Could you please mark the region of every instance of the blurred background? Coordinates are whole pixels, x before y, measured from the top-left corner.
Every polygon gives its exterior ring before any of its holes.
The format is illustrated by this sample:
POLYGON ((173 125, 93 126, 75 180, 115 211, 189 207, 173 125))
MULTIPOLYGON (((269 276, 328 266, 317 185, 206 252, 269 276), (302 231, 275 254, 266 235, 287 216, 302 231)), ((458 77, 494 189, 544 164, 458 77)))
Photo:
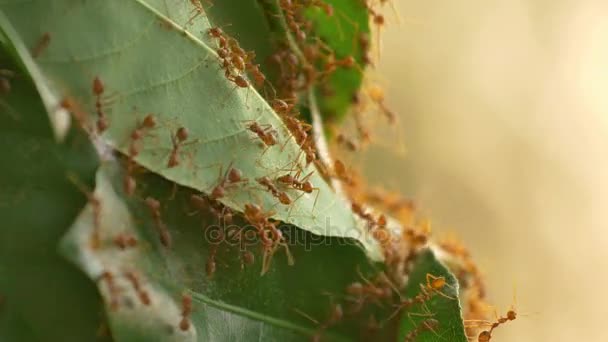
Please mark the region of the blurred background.
POLYGON ((605 293, 608 259, 608 5, 605 0, 458 0, 393 0, 403 20, 399 25, 395 16, 387 10, 387 24, 383 29, 383 49, 378 74, 386 88, 387 103, 398 112, 406 154, 396 148, 370 147, 364 164, 371 182, 397 189, 414 200, 423 215, 432 219, 435 235, 454 232, 466 243, 486 275, 491 300, 502 313, 513 303, 514 286, 517 294, 517 310, 528 314, 496 330, 492 341, 607 341, 608 297, 605 293))

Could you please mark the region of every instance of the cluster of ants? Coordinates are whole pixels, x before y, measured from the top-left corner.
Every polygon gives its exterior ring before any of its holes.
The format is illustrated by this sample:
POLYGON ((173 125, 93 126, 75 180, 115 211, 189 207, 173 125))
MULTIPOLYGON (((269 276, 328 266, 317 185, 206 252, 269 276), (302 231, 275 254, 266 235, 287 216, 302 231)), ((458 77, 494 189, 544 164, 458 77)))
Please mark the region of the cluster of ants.
MULTIPOLYGON (((300 114, 295 105, 298 93, 313 86, 319 86, 327 96, 333 93, 324 81, 339 68, 359 67, 354 56, 337 58, 332 50, 318 38, 313 38, 313 24, 303 16, 303 9, 310 6, 320 7, 329 18, 335 14, 332 6, 320 0, 280 0, 279 5, 289 31, 296 39, 298 52, 289 44, 284 42, 268 60, 278 67, 276 98, 269 100, 272 108, 282 119, 306 157, 306 165, 314 163, 322 174, 339 179, 353 190, 359 187, 352 174, 340 160, 336 160, 330 170, 317 161, 317 152, 310 132, 312 127, 298 118, 300 114)), ((255 53, 241 48, 237 40, 229 36, 217 26, 206 32, 218 45, 216 52, 225 77, 239 88, 248 88, 250 84, 246 75, 250 75, 259 89, 265 85, 266 78, 255 61, 255 53)), ((404 225, 402 236, 408 246, 406 255, 401 255, 402 246, 393 244, 386 229, 387 220, 385 214, 375 215, 353 198, 352 209, 367 225, 384 249, 387 263, 407 268, 428 241, 429 231, 404 225)), ((271 219, 275 212, 263 210, 258 204, 249 203, 244 206, 243 217, 256 229, 263 251, 262 273, 268 270, 273 254, 283 246, 291 261, 288 245, 276 222, 271 219)), ((355 282, 346 287, 347 314, 359 312, 364 305, 394 301, 396 290, 385 275, 373 281, 355 282)), ((197 210, 208 209, 224 223, 232 222, 233 212, 219 202, 231 187, 247 183, 239 169, 230 166, 207 195, 191 195, 191 204, 197 210)), ((287 191, 289 189, 309 194, 318 189, 308 180, 312 174, 301 177, 300 171, 272 178, 267 176, 255 179, 258 185, 285 206, 294 202, 287 191)), ((159 125, 154 114, 148 114, 136 124, 129 137, 124 192, 130 196, 135 194, 137 184, 134 175, 137 164, 135 160, 142 150, 142 139, 159 125)), ((460 278, 472 279, 472 294, 468 304, 468 317, 479 317, 485 293, 480 273, 465 250, 447 242, 440 247, 461 260, 464 266, 460 278)), ((421 284, 419 293, 411 298, 401 298, 392 317, 415 306, 423 306, 435 295, 447 296, 440 291, 447 285, 444 278, 427 274, 426 284, 421 284)), ((91 88, 96 116, 95 129, 100 134, 108 129, 109 123, 106 111, 105 85, 99 77, 95 77, 91 88)), ((162 218, 162 207, 158 199, 148 197, 143 201, 148 208, 161 244, 170 249, 172 242, 170 232, 162 218)), ((383 90, 373 86, 353 96, 352 102, 355 108, 362 106, 364 97, 372 101, 391 123, 395 121, 395 115, 385 104, 383 90)), ((181 164, 180 151, 188 142, 190 132, 184 127, 178 127, 171 135, 172 147, 166 166, 171 169, 181 164)), ((277 145, 279 139, 276 128, 252 120, 245 126, 267 148, 277 145)), ((496 327, 516 319, 515 310, 509 310, 505 316, 497 318, 495 322, 477 319, 468 319, 476 325, 488 325, 489 329, 482 331, 477 338, 477 342, 489 342, 496 327)), ((94 228, 91 239, 91 246, 98 249, 102 242, 100 231, 101 203, 93 194, 86 192, 93 211, 94 228)), ((110 308, 118 308, 120 288, 113 273, 104 270, 99 279, 106 284, 110 299, 110 308)), ((143 305, 150 305, 151 299, 139 276, 130 270, 121 274, 129 282, 143 305)), ((437 330, 439 322, 431 317, 423 320, 405 336, 405 341, 414 341, 421 332, 437 330)), ((85 127, 86 111, 73 98, 66 96, 59 105, 70 112, 85 127)), ((320 325, 319 333, 340 322, 345 314, 340 304, 333 304, 330 314, 320 325)), ((121 250, 137 247, 137 237, 122 232, 111 239, 112 245, 121 250)), ((189 318, 192 311, 192 298, 184 293, 179 328, 184 331, 190 328, 189 318)), ((405 211, 411 212, 411 203, 402 202, 386 203, 387 196, 380 195, 375 197, 391 213, 405 211)), ((363 65, 371 65, 369 36, 361 34, 358 40, 363 65)), ((217 245, 212 245, 206 267, 208 278, 215 274, 217 245)), ((34 58, 40 56, 50 43, 50 34, 45 33, 32 51, 34 58)), ((337 143, 357 152, 359 145, 342 132, 336 135, 337 143)), ((372 6, 371 1, 362 0, 376 25, 384 25, 384 17, 372 6)), ((9 80, 13 75, 2 70, 0 74, 0 90, 4 92, 11 90, 9 80)), ((204 12, 199 0, 190 0, 195 7, 189 22, 204 12)), ((358 120, 357 130, 361 141, 369 141, 369 134, 358 120)), ((254 264, 254 257, 251 252, 245 250, 242 256, 243 264, 254 264)), ((378 326, 376 318, 370 317, 370 326, 378 326)), ((374 202, 373 195, 367 195, 365 202, 374 202)), ((389 0, 379 0, 383 4, 389 0)))
POLYGON ((241 48, 237 40, 228 36, 218 27, 208 29, 208 35, 217 40, 219 46, 216 50, 221 66, 224 71, 226 78, 232 82, 238 87, 243 88, 249 88, 249 83, 243 75, 247 71, 252 75, 258 88, 263 87, 266 79, 265 75, 261 72, 259 64, 253 64, 255 59, 255 53, 252 51, 247 52, 241 48))

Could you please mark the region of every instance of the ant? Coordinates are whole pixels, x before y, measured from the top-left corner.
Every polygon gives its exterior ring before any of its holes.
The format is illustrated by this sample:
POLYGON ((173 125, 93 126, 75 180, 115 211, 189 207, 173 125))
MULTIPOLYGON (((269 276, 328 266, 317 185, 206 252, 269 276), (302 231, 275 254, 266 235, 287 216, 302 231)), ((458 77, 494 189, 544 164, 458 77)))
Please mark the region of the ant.
POLYGON ((311 3, 311 5, 319 8, 325 12, 325 13, 328 17, 332 17, 334 13, 334 11, 333 7, 329 4, 321 0, 312 0, 311 3))
POLYGON ((299 170, 294 177, 290 174, 286 174, 277 178, 276 177, 276 181, 283 185, 292 187, 294 189, 299 190, 305 193, 310 194, 315 190, 317 191, 317 195, 314 202, 313 209, 316 205, 319 193, 319 188, 313 186, 312 182, 307 180, 313 175, 314 170, 307 175, 301 179, 297 179, 300 174, 299 170))
POLYGON ((312 175, 314 171, 310 172, 310 173, 300 180, 297 179, 299 172, 297 173, 295 177, 290 174, 286 174, 275 179, 282 184, 291 186, 295 189, 300 190, 306 193, 312 193, 313 190, 318 190, 318 188, 314 188, 311 182, 308 180, 312 175))
POLYGON ((110 271, 104 270, 98 279, 105 281, 106 283, 110 298, 110 306, 111 310, 117 310, 119 305, 117 296, 119 291, 116 285, 114 275, 110 271))
POLYGON ((131 271, 128 271, 124 273, 125 276, 131 283, 140 300, 144 305, 148 306, 151 304, 151 300, 149 295, 148 292, 143 289, 142 288, 140 280, 135 273, 131 271))
POLYGON ((153 114, 148 114, 143 119, 130 134, 130 141, 128 149, 128 157, 127 172, 123 181, 123 188, 128 197, 134 194, 136 187, 136 182, 132 175, 135 164, 134 159, 140 152, 140 147, 138 143, 144 136, 147 130, 155 128, 157 123, 153 114))
POLYGON ((247 69, 251 74, 253 77, 257 87, 259 88, 263 87, 264 84, 266 80, 266 76, 261 72, 259 64, 254 65, 250 63, 247 64, 247 69))
POLYGON ((93 81, 92 88, 93 93, 96 98, 95 103, 96 110, 98 117, 96 124, 98 132, 101 133, 107 129, 109 125, 107 117, 103 110, 103 104, 101 99, 105 90, 104 84, 99 77, 95 77, 93 81))
POLYGON ((286 249, 289 265, 293 264, 293 259, 289 251, 287 244, 283 243, 284 239, 280 230, 276 228, 276 223, 272 223, 269 219, 275 212, 263 212, 260 206, 253 204, 245 204, 244 212, 243 213, 246 220, 256 228, 264 249, 264 257, 262 271, 262 275, 268 270, 272 256, 279 245, 284 245, 286 249))
POLYGON ((183 294, 182 295, 182 310, 181 314, 182 318, 179 324, 179 328, 183 331, 185 331, 189 329, 191 324, 189 318, 192 312, 192 297, 186 293, 185 293, 183 294))
MULTIPOLYGON (((380 226, 379 222, 381 219, 378 220, 378 221, 374 218, 372 214, 366 211, 365 210, 362 205, 356 202, 352 202, 351 207, 352 211, 358 216, 362 219, 367 222, 368 228, 370 229, 376 226, 380 226)), ((385 223, 383 224, 386 225, 385 218, 381 220, 385 223)), ((379 216, 382 218, 383 216, 384 215, 379 216)))
POLYGON ((143 138, 146 131, 152 129, 156 127, 157 123, 156 119, 152 113, 150 113, 145 116, 143 120, 137 124, 136 128, 131 132, 130 137, 130 141, 128 153, 130 158, 136 157, 140 152, 140 146, 138 146, 138 142, 143 138))
POLYGON ((354 57, 352 56, 348 56, 342 59, 336 59, 334 55, 332 54, 328 57, 328 61, 325 65, 323 70, 322 77, 326 77, 330 75, 336 71, 339 66, 343 68, 348 69, 358 66, 354 57))
POLYGON ((507 312, 505 316, 497 316, 495 310, 496 321, 492 322, 487 321, 483 320, 479 321, 473 321, 476 322, 480 322, 484 325, 488 325, 491 327, 487 330, 485 330, 480 333, 477 340, 479 342, 488 342, 491 340, 493 331, 500 326, 505 324, 510 321, 514 321, 518 316, 516 311, 513 305, 507 312))
POLYGON ((289 114, 293 108, 294 104, 287 103, 286 101, 279 99, 274 99, 272 102, 271 106, 276 113, 278 114, 285 115, 289 114))
POLYGON ((411 342, 415 341, 418 336, 419 335, 423 332, 427 331, 431 331, 433 332, 438 328, 440 323, 436 320, 431 318, 422 321, 419 325, 415 327, 412 331, 408 332, 404 339, 404 342, 411 342))
POLYGON ((353 177, 350 175, 346 168, 346 167, 343 162, 337 159, 336 159, 334 163, 334 167, 333 168, 334 172, 334 176, 336 177, 346 184, 351 186, 355 184, 353 177))
POLYGON ((277 140, 276 136, 277 134, 272 125, 268 124, 263 126, 255 121, 251 121, 247 126, 248 130, 256 134, 260 140, 264 143, 264 145, 268 147, 273 146, 277 144, 277 140))
POLYGON ((204 13, 204 9, 202 3, 198 0, 190 0, 190 2, 193 6, 194 7, 192 11, 191 10, 192 15, 189 19, 186 25, 190 25, 193 21, 195 19, 204 13))
POLYGON ((72 174, 68 174, 68 178, 81 192, 85 194, 90 205, 91 205, 93 217, 93 229, 90 242, 93 249, 98 249, 101 244, 101 225, 102 205, 101 201, 93 192, 89 191, 85 185, 78 180, 76 176, 72 174))
POLYGON ((161 209, 161 205, 159 201, 151 197, 147 197, 145 200, 145 203, 148 207, 155 222, 156 227, 159 234, 160 241, 164 247, 169 248, 171 247, 172 241, 171 236, 167 227, 163 221, 162 221, 160 209, 161 209))
POLYGON ((499 317, 496 321, 492 323, 489 330, 485 330, 480 333, 478 337, 478 342, 489 342, 491 339, 493 330, 501 325, 514 320, 517 318, 517 314, 514 309, 510 309, 504 317, 499 317))
POLYGON ((40 38, 33 49, 31 54, 33 58, 37 58, 46 50, 49 45, 51 40, 51 36, 49 32, 45 32, 40 38))
MULTIPOLYGON (((453 300, 455 299, 441 292, 441 291, 445 286, 449 286, 446 281, 444 277, 438 277, 428 273, 426 275, 426 285, 420 284, 420 292, 412 298, 402 298, 400 302, 396 311, 388 317, 387 321, 391 319, 399 312, 405 309, 409 309, 416 305, 424 305, 432 298, 434 294, 438 294, 444 297, 453 300)), ((430 311, 427 309, 425 305, 426 311, 430 311)))
POLYGON ((307 124, 296 118, 292 116, 284 115, 283 118, 286 125, 294 136, 297 142, 300 147, 304 146, 308 140, 308 133, 312 128, 311 124, 307 124))
POLYGON ((180 161, 179 158, 179 154, 180 148, 187 139, 189 134, 187 129, 185 127, 181 127, 177 129, 176 134, 171 136, 173 147, 168 160, 167 167, 171 168, 179 165, 180 161))
POLYGON ((443 297, 452 300, 456 299, 440 291, 447 286, 450 287, 446 280, 444 276, 435 276, 427 272, 425 279, 426 279, 426 285, 420 287, 427 291, 431 291, 431 293, 437 293, 443 297))
POLYGON ((113 241, 116 246, 122 250, 124 250, 127 248, 131 248, 136 246, 138 242, 138 240, 132 234, 126 233, 120 233, 114 237, 113 241))
POLYGON ((373 85, 368 88, 367 92, 371 100, 375 102, 387 119, 389 123, 393 124, 397 121, 397 117, 395 113, 391 110, 388 107, 385 103, 385 95, 383 89, 376 85, 373 85))
POLYGON ((271 193, 274 197, 278 199, 281 204, 288 205, 292 203, 292 201, 288 195, 284 192, 279 190, 278 189, 274 183, 272 182, 270 178, 265 176, 266 177, 257 178, 256 181, 261 185, 267 189, 267 191, 271 193))
POLYGON ((336 138, 336 142, 344 146, 349 150, 352 152, 355 152, 359 150, 359 147, 356 142, 352 139, 348 138, 345 134, 341 133, 339 133, 336 138))
POLYGON ((220 167, 219 173, 220 171, 219 181, 217 185, 211 190, 210 199, 215 201, 216 200, 224 197, 226 192, 226 187, 232 185, 242 182, 247 182, 247 179, 242 178, 242 172, 238 169, 233 167, 229 167, 225 174, 222 177, 222 168, 220 167))
POLYGON ((375 303, 379 304, 382 300, 392 300, 393 294, 394 286, 384 273, 380 273, 373 283, 362 275, 361 271, 357 269, 358 274, 365 284, 356 281, 348 285, 345 292, 350 296, 354 296, 354 302, 355 306, 351 309, 352 314, 360 311, 367 300, 369 299, 375 303))
POLYGON ((364 66, 368 65, 372 65, 372 60, 369 55, 370 46, 370 42, 369 35, 365 33, 361 33, 358 39, 361 51, 363 51, 362 62, 364 66))

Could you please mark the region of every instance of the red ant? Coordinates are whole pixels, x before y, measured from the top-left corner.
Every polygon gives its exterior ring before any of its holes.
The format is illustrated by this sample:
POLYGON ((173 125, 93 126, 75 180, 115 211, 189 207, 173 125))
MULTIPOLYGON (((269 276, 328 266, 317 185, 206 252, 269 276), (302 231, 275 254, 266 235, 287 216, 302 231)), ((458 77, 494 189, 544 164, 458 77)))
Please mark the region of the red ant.
POLYGON ((263 74, 259 68, 259 64, 254 65, 249 63, 247 65, 247 69, 251 74, 253 77, 257 87, 259 88, 263 87, 264 84, 266 80, 266 76, 263 74))
POLYGON ((278 199, 281 204, 288 205, 292 203, 292 201, 286 193, 282 191, 279 191, 277 187, 275 185, 271 180, 270 178, 266 177, 263 177, 256 179, 258 183, 267 189, 267 191, 271 193, 274 197, 278 199))
POLYGON ((263 126, 255 121, 251 121, 247 126, 248 130, 256 134, 261 141, 268 147, 276 145, 277 141, 276 134, 277 134, 273 127, 269 124, 263 126))
MULTIPOLYGON (((434 294, 438 294, 449 299, 455 299, 448 296, 440 291, 446 286, 448 286, 444 277, 438 277, 428 273, 426 275, 426 284, 424 285, 420 284, 420 292, 415 296, 411 298, 402 298, 399 304, 397 309, 387 320, 391 319, 399 312, 405 309, 409 309, 416 305, 423 305, 427 302, 432 298, 434 294)), ((428 311, 428 307, 426 310, 428 311)))
POLYGON ((192 312, 192 297, 185 293, 182 296, 182 310, 181 314, 182 318, 179 324, 179 328, 183 331, 185 331, 189 329, 191 324, 189 318, 192 312))
POLYGON ((319 8, 323 10, 328 17, 329 17, 333 16, 334 12, 333 7, 329 4, 321 0, 312 0, 311 3, 311 5, 319 8))
POLYGON ((148 207, 155 222, 156 227, 159 234, 159 238, 164 247, 169 248, 171 247, 172 241, 171 236, 167 227, 163 221, 162 221, 160 209, 161 209, 161 205, 159 201, 151 197, 147 197, 145 200, 145 203, 148 207))
POLYGON ((368 88, 367 92, 370 97, 377 105, 390 123, 392 124, 396 122, 397 118, 396 114, 388 108, 384 101, 385 101, 385 95, 383 90, 379 86, 375 85, 368 88))
POLYGON ((189 18, 189 19, 186 25, 190 25, 195 18, 196 20, 196 18, 204 13, 204 9, 202 3, 198 0, 190 0, 190 2, 194 7, 194 9, 190 12, 194 14, 189 18))
POLYGON ((134 159, 140 152, 140 147, 138 143, 143 137, 146 131, 155 127, 156 127, 156 120, 153 114, 148 114, 137 126, 130 134, 130 141, 128 151, 128 157, 127 172, 123 180, 123 187, 125 192, 128 196, 132 196, 134 194, 136 187, 136 182, 132 175, 135 164, 134 159))
POLYGON ((339 133, 336 138, 336 142, 344 146, 349 150, 353 152, 359 151, 359 147, 356 142, 351 139, 347 137, 343 133, 339 133))
POLYGON ((510 321, 514 321, 517 317, 517 313, 513 307, 507 311, 506 316, 497 317, 495 322, 481 321, 474 321, 476 322, 480 322, 485 325, 486 324, 490 326, 490 328, 481 332, 478 336, 478 342, 488 342, 491 340, 493 331, 500 326, 510 321))
POLYGON ((45 32, 40 38, 35 46, 32 50, 32 54, 31 52, 33 58, 38 58, 47 48, 50 43, 51 39, 51 36, 49 32, 45 32))
POLYGON ((289 104, 285 101, 280 99, 274 99, 271 105, 274 111, 278 114, 283 115, 287 115, 292 110, 294 106, 293 104, 289 104))
POLYGON ((294 136, 299 146, 301 147, 307 143, 308 139, 308 133, 312 128, 311 124, 307 124, 296 118, 288 115, 284 115, 283 118, 286 125, 290 130, 294 136))
POLYGON ((113 241, 116 246, 122 250, 124 250, 127 248, 131 248, 136 246, 138 242, 136 238, 132 234, 124 233, 120 233, 114 237, 113 241))
POLYGON ((210 197, 213 201, 224 197, 226 192, 226 187, 232 185, 242 182, 247 182, 248 180, 242 178, 242 172, 238 169, 233 167, 229 167, 225 174, 222 177, 222 168, 220 168, 220 174, 218 183, 211 191, 210 197))
POLYGON ((91 237, 91 247, 94 249, 98 249, 101 244, 101 227, 102 205, 101 201, 93 192, 89 191, 85 185, 79 181, 77 177, 72 174, 68 174, 68 178, 81 192, 85 194, 90 205, 92 209, 93 219, 93 229, 91 237))
POLYGON ((482 331, 478 337, 478 342, 486 342, 490 341, 493 330, 499 326, 506 323, 506 322, 515 320, 517 318, 517 314, 515 310, 511 309, 512 310, 507 311, 507 315, 505 317, 501 317, 496 320, 496 322, 492 323, 490 330, 482 331))
POLYGON ((424 320, 417 326, 405 336, 404 342, 411 342, 415 341, 419 334, 420 335, 422 332, 427 331, 432 331, 434 332, 439 326, 439 321, 438 321, 434 319, 430 318, 424 320))
POLYGON ((176 134, 171 136, 172 143, 173 147, 168 160, 167 167, 171 168, 179 165, 180 162, 179 157, 179 153, 180 149, 184 144, 184 143, 188 138, 189 134, 187 129, 185 127, 181 127, 177 129, 176 134))
POLYGON ((313 186, 312 182, 308 180, 312 175, 314 171, 310 173, 301 179, 297 179, 300 174, 299 170, 294 177, 290 174, 286 174, 277 178, 276 177, 276 181, 283 185, 292 187, 294 189, 299 190, 305 193, 310 194, 315 190, 317 191, 317 195, 314 202, 313 209, 316 205, 319 193, 319 188, 313 186))
MULTIPOLYGON (((379 223, 373 216, 373 215, 365 210, 362 205, 356 202, 352 202, 351 207, 352 211, 358 216, 362 219, 366 221, 369 229, 371 229, 374 227, 379 225, 379 223)), ((384 225, 386 225, 385 218, 383 219, 384 225)), ((382 214, 380 217, 384 217, 382 214)))
POLYGON ((100 279, 105 281, 106 283, 110 298, 110 306, 111 310, 117 310, 119 305, 117 296, 118 296, 119 289, 117 287, 115 281, 114 276, 110 271, 104 270, 100 276, 100 279))
POLYGON ((93 93, 96 98, 95 103, 96 111, 98 115, 98 119, 96 123, 97 129, 100 133, 104 132, 108 127, 109 124, 106 115, 103 111, 103 106, 101 98, 105 90, 105 86, 99 77, 95 77, 93 81, 92 88, 93 93))
POLYGON ((290 253, 287 245, 282 241, 284 240, 281 232, 277 228, 275 223, 270 222, 270 218, 275 212, 263 212, 259 206, 254 204, 245 204, 244 213, 245 219, 257 229, 264 249, 264 257, 262 271, 262 275, 268 270, 272 256, 279 245, 284 245, 286 249, 289 265, 293 264, 293 258, 290 253))
POLYGON ((151 300, 149 295, 148 292, 143 289, 142 288, 141 283, 139 279, 135 273, 130 271, 126 271, 128 272, 125 272, 125 276, 131 283, 140 300, 144 305, 148 306, 151 304, 151 300))
POLYGON ((367 279, 361 274, 360 270, 357 270, 360 277, 364 280, 365 284, 356 281, 348 285, 346 289, 346 294, 356 297, 354 301, 355 305, 351 310, 353 313, 361 310, 364 303, 369 299, 376 303, 379 303, 384 300, 390 300, 394 294, 392 293, 394 286, 386 276, 382 272, 374 282, 372 282, 367 279))
POLYGON ((335 176, 346 184, 351 186, 355 184, 353 177, 350 175, 346 168, 346 167, 343 162, 337 159, 336 159, 334 163, 334 168, 333 166, 334 174, 335 176))

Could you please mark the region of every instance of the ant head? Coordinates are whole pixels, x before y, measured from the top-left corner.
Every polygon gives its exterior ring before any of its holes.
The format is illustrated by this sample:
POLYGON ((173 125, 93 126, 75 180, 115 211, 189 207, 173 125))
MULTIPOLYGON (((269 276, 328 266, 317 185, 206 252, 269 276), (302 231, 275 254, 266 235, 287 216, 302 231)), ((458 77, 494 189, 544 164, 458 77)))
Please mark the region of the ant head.
POLYGON ((245 214, 254 214, 254 215, 262 211, 261 210, 260 205, 248 203, 250 204, 245 204, 245 214))
POLYGON ((312 193, 313 189, 313 186, 311 182, 309 181, 305 181, 302 186, 303 191, 307 193, 312 193))
POLYGON ((489 331, 483 331, 479 334, 478 338, 478 342, 489 342, 491 338, 491 332, 489 331))
POLYGON ((233 183, 238 182, 242 179, 242 173, 239 169, 233 168, 232 167, 229 171, 228 176, 228 180, 233 183))
POLYGON ((93 93, 96 95, 101 95, 104 91, 104 86, 103 82, 98 78, 100 77, 95 77, 93 81, 93 87, 92 85, 93 93))
POLYGON ((223 186, 217 185, 219 186, 214 187, 213 191, 212 189, 211 197, 215 199, 224 197, 225 193, 225 190, 223 186))
POLYGON ((188 135, 189 135, 188 131, 185 127, 181 127, 177 130, 176 135, 178 141, 183 142, 188 139, 188 135))
POLYGON ((154 128, 156 125, 156 120, 153 114, 151 113, 150 113, 146 115, 142 122, 142 127, 150 128, 154 128))

